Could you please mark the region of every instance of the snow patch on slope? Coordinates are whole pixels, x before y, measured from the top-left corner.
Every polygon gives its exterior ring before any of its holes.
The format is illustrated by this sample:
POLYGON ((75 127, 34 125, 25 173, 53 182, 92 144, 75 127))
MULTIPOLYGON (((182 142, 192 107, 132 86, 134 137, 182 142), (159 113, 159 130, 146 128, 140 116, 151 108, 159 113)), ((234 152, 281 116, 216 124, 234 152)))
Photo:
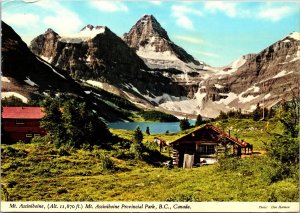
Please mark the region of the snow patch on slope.
POLYGON ((215 84, 213 85, 218 89, 224 88, 224 86, 223 85, 215 84))
POLYGON ((102 89, 104 88, 102 87, 104 87, 102 82, 92 80, 89 80, 85 81, 85 82, 93 86, 98 87, 102 89))
POLYGON ((278 73, 274 76, 271 78, 275 79, 273 78, 279 78, 289 74, 293 73, 293 71, 288 72, 284 70, 282 70, 282 71, 278 73))
POLYGON ((228 93, 229 94, 225 93, 220 93, 220 95, 225 95, 228 97, 219 100, 219 101, 214 102, 218 104, 223 104, 227 105, 231 103, 233 101, 238 98, 238 95, 232 92, 228 93))
POLYGON ((270 97, 271 95, 271 93, 266 94, 263 98, 264 99, 266 99, 270 97))
POLYGON ((10 83, 11 82, 7 77, 1 76, 1 81, 4 82, 10 83))
POLYGON ((237 71, 239 67, 240 67, 245 64, 247 60, 246 60, 244 56, 241 57, 233 62, 222 70, 217 73, 217 75, 229 75, 237 71))
POLYGON ((239 97, 239 103, 245 103, 250 102, 255 99, 259 97, 259 96, 248 95, 247 97, 242 97, 240 94, 239 97))
POLYGON ((13 96, 18 98, 22 100, 24 103, 28 103, 28 99, 24 96, 16 92, 1 92, 1 99, 11 97, 13 96))
POLYGON ((40 57, 44 60, 49 63, 51 63, 53 59, 53 57, 46 57, 42 55, 40 57))
POLYGON ((23 81, 25 82, 31 86, 39 86, 37 84, 29 79, 29 77, 26 77, 26 80, 23 81))
POLYGON ((38 57, 36 57, 38 60, 46 65, 50 68, 52 69, 52 71, 59 75, 61 77, 65 79, 66 79, 63 75, 59 73, 54 69, 53 70, 52 66, 42 60, 38 57))
POLYGON ((295 61, 300 60, 300 47, 299 45, 296 53, 296 57, 289 62, 291 62, 295 61))

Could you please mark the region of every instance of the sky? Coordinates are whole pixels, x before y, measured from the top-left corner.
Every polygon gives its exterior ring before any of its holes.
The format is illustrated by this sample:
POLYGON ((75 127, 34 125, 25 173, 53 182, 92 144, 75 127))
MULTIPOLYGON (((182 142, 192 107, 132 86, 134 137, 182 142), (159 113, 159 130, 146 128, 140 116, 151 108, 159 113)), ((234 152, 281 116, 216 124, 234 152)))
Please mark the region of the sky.
POLYGON ((137 1, 71 0, 2 0, 2 20, 11 26, 27 44, 35 37, 43 33, 50 27, 59 34, 64 35, 78 32, 89 23, 95 26, 106 26, 119 36, 129 31, 134 24, 145 14, 152 14, 164 28, 173 42, 182 47, 196 59, 204 62, 212 66, 226 66, 243 55, 250 53, 257 53, 291 33, 295 31, 300 32, 300 3, 296 1, 292 2, 284 1, 263 1, 257 2, 231 1, 137 1))

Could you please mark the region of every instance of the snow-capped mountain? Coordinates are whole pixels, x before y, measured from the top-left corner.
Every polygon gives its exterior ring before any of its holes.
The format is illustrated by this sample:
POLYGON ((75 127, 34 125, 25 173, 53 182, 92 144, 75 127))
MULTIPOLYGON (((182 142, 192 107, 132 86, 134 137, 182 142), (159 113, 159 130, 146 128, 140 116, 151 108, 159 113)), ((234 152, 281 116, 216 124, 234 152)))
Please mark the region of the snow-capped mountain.
POLYGON ((94 86, 99 87, 108 91, 127 98, 132 101, 150 107, 166 100, 171 100, 173 95, 177 97, 186 96, 186 92, 183 87, 175 83, 169 78, 165 77, 162 73, 154 71, 147 67, 144 62, 125 42, 106 27, 87 25, 78 34, 61 36, 52 30, 48 30, 43 34, 35 38, 31 43, 30 47, 33 53, 48 61, 54 66, 70 74, 73 78, 94 86))
POLYGON ((198 90, 194 95, 192 99, 176 102, 169 102, 159 105, 165 109, 173 112, 177 112, 189 114, 202 114, 203 116, 214 117, 218 115, 220 111, 225 111, 241 109, 244 113, 253 111, 258 103, 263 107, 270 107, 283 100, 287 101, 294 97, 298 97, 299 91, 300 67, 300 33, 294 32, 277 42, 257 54, 251 54, 243 56, 227 66, 220 68, 212 68, 211 74, 205 79, 199 82, 198 90))
POLYGON ((204 64, 196 60, 182 48, 173 43, 170 39, 166 31, 160 24, 153 15, 145 15, 139 19, 135 25, 131 28, 129 32, 123 35, 123 39, 130 47, 135 49, 138 56, 140 56, 150 68, 157 69, 166 69, 171 68, 186 72, 191 71, 197 71, 202 70, 204 64))
MULTIPOLYGON (((155 108, 172 114, 184 116, 194 116, 198 114, 208 117, 216 117, 222 111, 236 110, 240 109, 244 112, 253 111, 258 103, 268 108, 283 100, 289 100, 299 92, 300 38, 300 33, 294 32, 258 53, 245 55, 225 67, 212 67, 196 60, 184 50, 171 41, 167 33, 153 16, 145 15, 133 26, 129 33, 124 34, 122 39, 116 36, 108 27, 87 25, 78 33, 62 36, 50 29, 43 34, 37 37, 31 42, 30 49, 37 55, 37 59, 57 72, 58 76, 70 76, 77 81, 96 88, 100 88, 126 98, 138 106, 145 108, 155 108), (52 66, 45 62, 50 62, 52 66)), ((33 85, 34 80, 25 78, 21 80, 33 85)), ((8 83, 9 79, 4 76, 3 81, 8 83)))

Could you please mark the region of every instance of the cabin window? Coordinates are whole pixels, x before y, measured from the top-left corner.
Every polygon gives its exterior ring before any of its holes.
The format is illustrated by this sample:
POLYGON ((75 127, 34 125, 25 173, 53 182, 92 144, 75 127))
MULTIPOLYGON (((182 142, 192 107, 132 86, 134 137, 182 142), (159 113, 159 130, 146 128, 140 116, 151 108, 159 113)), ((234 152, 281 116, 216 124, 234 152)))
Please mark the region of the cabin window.
POLYGON ((24 120, 20 119, 16 119, 16 124, 20 125, 24 124, 24 120))
POLYGON ((41 135, 39 134, 34 134, 34 137, 39 136, 41 135))
POLYGON ((215 145, 200 145, 199 149, 200 153, 200 154, 207 155, 214 154, 215 152, 215 145))
POLYGON ((30 138, 34 136, 30 133, 29 133, 25 135, 27 136, 25 137, 30 138))

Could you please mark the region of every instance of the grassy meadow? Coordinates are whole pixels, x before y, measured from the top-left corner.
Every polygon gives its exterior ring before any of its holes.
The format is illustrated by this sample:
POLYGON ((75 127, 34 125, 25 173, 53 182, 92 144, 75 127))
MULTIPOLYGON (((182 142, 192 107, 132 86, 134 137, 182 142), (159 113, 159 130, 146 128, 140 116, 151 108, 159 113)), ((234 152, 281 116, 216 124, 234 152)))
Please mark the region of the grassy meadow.
MULTIPOLYGON (((267 159, 264 155, 253 155, 249 158, 224 160, 217 164, 190 169, 172 168, 163 165, 159 163, 168 159, 169 154, 168 149, 159 157, 158 147, 151 143, 154 137, 158 137, 170 142, 192 130, 187 131, 178 133, 144 135, 143 142, 148 149, 143 154, 145 160, 137 160, 131 157, 129 149, 119 144, 114 144, 109 148, 102 148, 96 147, 84 149, 73 149, 69 147, 55 148, 52 144, 44 143, 1 145, 2 153, 1 175, 2 179, 2 195, 4 199, 12 201, 136 201, 264 201, 298 201, 299 197, 298 179, 290 178, 274 182, 268 181, 268 173, 263 172, 273 169, 265 166, 267 159)), ((265 121, 254 122, 250 120, 238 120, 230 119, 224 122, 219 122, 214 124, 226 130, 230 128, 233 135, 237 133, 239 138, 254 144, 254 151, 264 151, 264 142, 269 142, 272 138, 266 131, 281 132, 281 127, 271 120, 268 125, 265 121)), ((131 139, 134 131, 110 130, 113 134, 126 139, 131 139)))

